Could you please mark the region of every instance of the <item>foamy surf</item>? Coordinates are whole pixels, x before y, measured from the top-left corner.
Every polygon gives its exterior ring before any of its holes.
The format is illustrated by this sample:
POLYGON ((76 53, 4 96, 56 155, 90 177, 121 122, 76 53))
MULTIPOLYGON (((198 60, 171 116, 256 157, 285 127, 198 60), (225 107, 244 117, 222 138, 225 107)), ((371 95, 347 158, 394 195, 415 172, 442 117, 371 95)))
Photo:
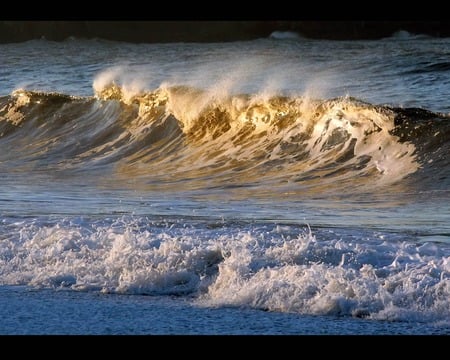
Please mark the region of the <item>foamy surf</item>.
POLYGON ((266 224, 200 223, 184 220, 175 222, 153 220, 142 217, 118 217, 96 221, 80 218, 69 218, 56 222, 48 219, 47 224, 34 220, 6 221, 0 249, 0 285, 23 285, 44 288, 155 296, 165 295, 188 296, 201 306, 233 306, 309 315, 325 315, 359 317, 393 321, 438 321, 449 318, 450 248, 448 243, 415 242, 413 237, 380 231, 360 233, 357 239, 352 232, 310 229, 306 226, 266 224))

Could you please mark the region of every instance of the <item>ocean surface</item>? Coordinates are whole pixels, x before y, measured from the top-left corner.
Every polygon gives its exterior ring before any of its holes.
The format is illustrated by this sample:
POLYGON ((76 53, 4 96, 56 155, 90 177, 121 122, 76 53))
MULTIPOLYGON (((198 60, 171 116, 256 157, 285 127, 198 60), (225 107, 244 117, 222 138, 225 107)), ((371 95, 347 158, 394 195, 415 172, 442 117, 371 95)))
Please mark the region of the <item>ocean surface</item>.
POLYGON ((450 40, 400 32, 382 40, 348 41, 309 40, 292 33, 277 32, 264 39, 219 43, 136 44, 121 42, 70 38, 61 42, 38 40, 0 45, 0 334, 159 334, 332 335, 450 334, 450 40))

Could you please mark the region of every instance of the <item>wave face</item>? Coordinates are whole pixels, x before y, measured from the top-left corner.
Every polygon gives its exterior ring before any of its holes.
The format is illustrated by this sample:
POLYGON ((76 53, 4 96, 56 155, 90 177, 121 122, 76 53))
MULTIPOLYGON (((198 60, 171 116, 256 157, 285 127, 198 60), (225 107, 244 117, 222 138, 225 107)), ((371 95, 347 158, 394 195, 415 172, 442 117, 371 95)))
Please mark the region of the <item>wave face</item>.
POLYGON ((437 189, 448 186, 449 125, 448 116, 420 109, 377 106, 349 97, 321 100, 306 97, 268 96, 257 94, 223 95, 187 86, 161 87, 153 91, 128 94, 125 89, 112 83, 97 89, 94 97, 75 97, 63 94, 18 90, 0 99, 0 143, 13 151, 0 154, 1 167, 14 167, 14 172, 27 171, 32 167, 37 171, 74 172, 108 169, 118 179, 131 178, 154 189, 176 190, 223 189, 241 187, 287 191, 291 188, 302 189, 310 194, 327 194, 377 191, 380 187, 397 183, 410 178, 437 189))

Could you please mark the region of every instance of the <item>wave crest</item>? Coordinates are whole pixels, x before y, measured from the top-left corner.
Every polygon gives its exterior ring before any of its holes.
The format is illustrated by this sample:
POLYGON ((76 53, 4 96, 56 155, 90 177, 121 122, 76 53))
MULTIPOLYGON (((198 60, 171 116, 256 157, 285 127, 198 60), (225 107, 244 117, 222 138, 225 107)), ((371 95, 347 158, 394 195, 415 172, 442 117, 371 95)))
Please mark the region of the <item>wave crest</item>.
MULTIPOLYGON (((122 88, 112 84, 96 94, 103 100, 115 99, 138 106, 138 115, 153 120, 156 109, 163 109, 167 116, 173 116, 179 123, 182 130, 190 144, 207 146, 201 154, 195 153, 203 163, 211 163, 211 153, 216 165, 228 166, 231 161, 249 168, 260 176, 262 171, 267 172, 270 166, 280 167, 280 163, 290 164, 289 169, 284 168, 291 180, 298 181, 305 173, 318 172, 315 177, 328 176, 330 172, 334 174, 355 171, 361 175, 388 174, 391 182, 417 170, 419 166, 415 159, 415 148, 411 143, 398 141, 398 137, 391 134, 394 125, 395 114, 393 110, 380 106, 376 106, 348 97, 325 100, 312 99, 308 97, 266 96, 259 94, 241 94, 218 97, 208 91, 184 86, 162 87, 154 91, 140 93, 132 96, 124 96, 122 88)), ((188 163, 195 163, 194 158, 188 163)))
MULTIPOLYGON (((423 112, 405 110, 370 104, 351 97, 328 99, 314 99, 307 96, 291 96, 268 94, 229 94, 185 86, 162 86, 152 91, 136 91, 112 82, 98 86, 94 97, 78 98, 60 94, 19 91, 1 99, 0 122, 4 135, 17 131, 26 123, 40 148, 16 155, 41 160, 47 167, 91 169, 91 165, 113 164, 115 174, 121 178, 144 179, 152 184, 177 184, 182 181, 188 189, 235 187, 265 185, 281 186, 285 189, 299 186, 310 191, 330 192, 352 190, 357 186, 363 191, 399 181, 421 168, 425 158, 419 149, 431 150, 422 144, 430 140, 421 138, 421 134, 428 134, 430 130, 418 130, 420 124, 410 116, 421 116, 423 112)), ((427 111, 427 119, 441 116, 427 111)), ((441 128, 444 138, 449 131, 441 128)), ((433 140, 436 147, 442 144, 433 140)))

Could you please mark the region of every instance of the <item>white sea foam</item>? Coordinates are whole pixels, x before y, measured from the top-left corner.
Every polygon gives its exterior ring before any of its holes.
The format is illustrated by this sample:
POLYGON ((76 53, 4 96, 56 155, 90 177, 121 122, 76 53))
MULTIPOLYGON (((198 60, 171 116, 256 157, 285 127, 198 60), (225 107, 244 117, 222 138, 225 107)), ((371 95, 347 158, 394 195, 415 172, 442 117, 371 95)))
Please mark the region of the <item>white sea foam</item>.
POLYGON ((171 294, 195 296, 199 305, 210 306, 245 306, 273 311, 365 317, 381 320, 422 321, 443 321, 450 316, 450 248, 442 244, 425 243, 419 244, 406 238, 385 240, 385 234, 368 232, 363 239, 360 235, 335 232, 314 233, 310 230, 288 226, 252 225, 238 229, 223 227, 212 229, 203 226, 184 224, 153 224, 142 218, 121 218, 114 220, 95 222, 68 220, 49 225, 32 222, 8 225, 9 231, 0 243, 0 284, 5 285, 22 285, 79 290, 140 294, 171 294))
POLYGON ((301 37, 299 33, 292 31, 275 31, 271 33, 269 37, 272 39, 283 40, 296 40, 301 39, 301 37))

